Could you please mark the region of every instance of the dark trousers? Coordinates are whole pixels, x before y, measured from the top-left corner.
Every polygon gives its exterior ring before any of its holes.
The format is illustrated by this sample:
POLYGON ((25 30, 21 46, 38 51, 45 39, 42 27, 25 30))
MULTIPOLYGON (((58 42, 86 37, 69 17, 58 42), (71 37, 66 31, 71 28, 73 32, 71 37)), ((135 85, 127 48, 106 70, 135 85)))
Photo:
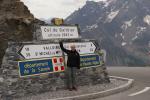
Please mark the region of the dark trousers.
POLYGON ((77 83, 76 85, 76 76, 77 68, 75 67, 67 67, 67 80, 68 88, 76 87, 77 83))

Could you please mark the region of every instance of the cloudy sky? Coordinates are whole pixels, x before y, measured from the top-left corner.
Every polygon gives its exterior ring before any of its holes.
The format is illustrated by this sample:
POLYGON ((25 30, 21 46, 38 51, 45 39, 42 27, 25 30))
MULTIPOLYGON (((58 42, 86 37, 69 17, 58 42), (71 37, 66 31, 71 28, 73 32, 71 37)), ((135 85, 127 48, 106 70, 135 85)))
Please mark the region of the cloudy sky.
MULTIPOLYGON (((44 19, 56 17, 62 18, 65 18, 71 14, 73 12, 79 8, 80 8, 84 5, 87 0, 22 0, 29 9, 31 12, 32 13, 33 13, 36 18, 46 18, 44 19)), ((93 1, 106 1, 104 0, 90 0, 93 1)))

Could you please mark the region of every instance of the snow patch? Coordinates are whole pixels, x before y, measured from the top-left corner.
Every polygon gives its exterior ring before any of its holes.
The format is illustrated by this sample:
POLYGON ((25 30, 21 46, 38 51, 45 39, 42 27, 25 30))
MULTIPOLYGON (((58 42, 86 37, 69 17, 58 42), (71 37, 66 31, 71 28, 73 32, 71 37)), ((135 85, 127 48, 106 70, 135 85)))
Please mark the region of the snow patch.
POLYGON ((150 25, 150 15, 146 15, 143 20, 145 20, 143 21, 149 25, 150 25))
POLYGON ((128 44, 126 42, 122 42, 121 46, 124 46, 128 44))
POLYGON ((87 26, 88 30, 89 29, 97 28, 99 26, 96 24, 94 24, 90 26, 87 26))
POLYGON ((90 26, 85 26, 87 27, 83 29, 82 32, 89 31, 93 29, 99 28, 98 27, 98 25, 96 24, 94 24, 90 26))
POLYGON ((137 34, 136 36, 132 38, 132 41, 136 40, 138 38, 137 34))
POLYGON ((105 21, 106 22, 110 23, 110 21, 111 23, 113 19, 118 15, 119 11, 120 10, 118 10, 114 11, 110 12, 110 13, 107 17, 105 21))
POLYGON ((116 2, 116 0, 100 0, 103 2, 104 6, 104 7, 108 7, 112 2, 116 2))
POLYGON ((125 36, 122 36, 123 41, 125 38, 125 36))
POLYGON ((147 28, 145 27, 139 27, 141 26, 137 27, 136 31, 136 35, 132 38, 132 41, 136 40, 138 37, 138 36, 142 34, 142 32, 146 31, 147 28))
POLYGON ((99 17, 96 21, 97 22, 99 22, 102 18, 103 17, 99 17))
POLYGON ((130 21, 125 21, 125 23, 128 27, 132 26, 132 21, 134 20, 128 20, 130 21))
POLYGON ((121 34, 120 32, 120 36, 123 36, 122 32, 121 34))
POLYGON ((137 26, 136 35, 140 34, 145 31, 146 31, 147 28, 145 27, 138 27, 137 26))
POLYGON ((73 18, 69 18, 65 21, 71 21, 72 19, 73 18))
POLYGON ((120 35, 124 41, 125 35, 124 37, 123 33, 120 33, 120 35))
POLYGON ((123 25, 120 27, 125 30, 127 29, 127 28, 132 26, 133 19, 132 19, 128 21, 125 21, 123 25))
POLYGON ((104 7, 108 7, 110 3, 111 2, 102 2, 104 3, 104 7))

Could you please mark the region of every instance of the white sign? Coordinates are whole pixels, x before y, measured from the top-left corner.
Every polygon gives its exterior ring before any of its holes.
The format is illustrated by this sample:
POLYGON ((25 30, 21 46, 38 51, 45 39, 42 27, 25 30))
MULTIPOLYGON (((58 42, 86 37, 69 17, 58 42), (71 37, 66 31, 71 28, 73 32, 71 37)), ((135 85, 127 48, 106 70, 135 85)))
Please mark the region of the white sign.
POLYGON ((61 38, 65 39, 72 38, 79 38, 79 35, 77 26, 41 26, 42 35, 43 39, 46 39, 44 40, 49 39, 56 39, 61 38))
POLYGON ((20 53, 23 57, 27 59, 42 58, 49 58, 55 56, 62 56, 62 52, 60 48, 59 44, 43 44, 41 45, 27 45, 23 46, 23 47, 20 52, 20 53))
POLYGON ((64 43, 64 46, 65 48, 70 50, 70 46, 73 45, 75 45, 76 49, 79 53, 79 54, 83 54, 94 53, 96 49, 95 43, 94 45, 93 42, 75 42, 73 43, 64 43))
MULTIPOLYGON (((21 48, 20 53, 25 59, 29 59, 42 58, 48 58, 56 56, 62 56, 62 50, 60 49, 60 45, 58 44, 42 44, 40 45, 24 45, 22 49, 21 48)), ((94 44, 91 42, 76 42, 72 43, 64 43, 64 46, 65 48, 70 50, 70 47, 73 43, 76 47, 76 50, 80 53, 78 54, 83 54, 94 53, 96 48, 94 44)))

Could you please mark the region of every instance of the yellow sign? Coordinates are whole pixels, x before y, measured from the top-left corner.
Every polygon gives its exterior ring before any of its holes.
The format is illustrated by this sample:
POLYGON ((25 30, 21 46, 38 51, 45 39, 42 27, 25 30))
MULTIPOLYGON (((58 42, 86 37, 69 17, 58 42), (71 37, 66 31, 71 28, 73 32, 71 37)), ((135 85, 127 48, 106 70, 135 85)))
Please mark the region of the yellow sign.
POLYGON ((64 20, 61 18, 53 18, 52 21, 52 23, 56 25, 60 25, 64 24, 64 20))

